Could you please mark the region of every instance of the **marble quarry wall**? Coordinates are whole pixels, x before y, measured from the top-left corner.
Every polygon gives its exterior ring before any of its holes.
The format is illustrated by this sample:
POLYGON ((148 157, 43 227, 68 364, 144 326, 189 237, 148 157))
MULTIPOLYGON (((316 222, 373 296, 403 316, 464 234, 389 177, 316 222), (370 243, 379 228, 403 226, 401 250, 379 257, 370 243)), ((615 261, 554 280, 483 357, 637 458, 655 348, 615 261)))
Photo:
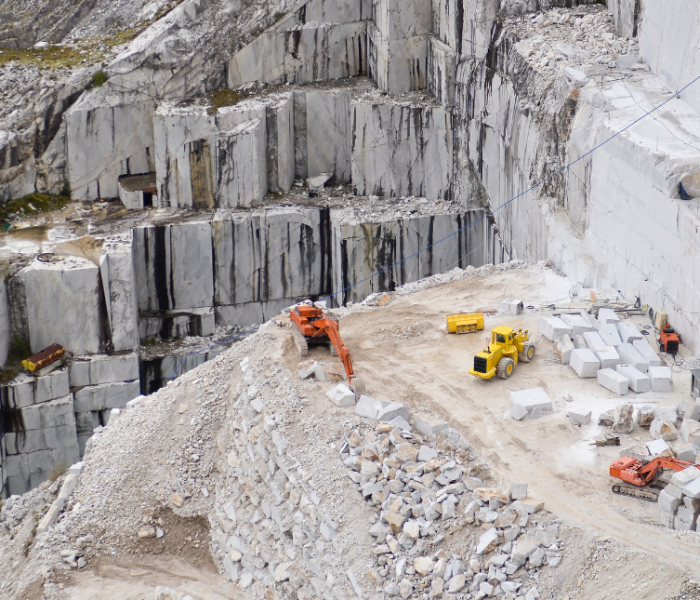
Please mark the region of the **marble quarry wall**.
MULTIPOLYGON (((14 491, 35 485, 72 452, 80 453, 91 430, 139 393, 151 393, 178 372, 200 364, 219 350, 148 351, 148 345, 165 339, 216 336, 221 327, 242 327, 268 319, 293 302, 342 290, 330 303, 347 303, 450 268, 513 259, 550 261, 585 287, 612 288, 666 313, 691 350, 700 350, 694 315, 700 311, 700 285, 695 272, 700 184, 700 94, 697 86, 675 98, 673 94, 700 72, 700 10, 693 0, 588 0, 309 0, 236 41, 218 59, 218 75, 205 81, 197 76, 205 56, 184 29, 174 38, 173 27, 195 17, 181 9, 137 39, 106 69, 111 77, 103 87, 76 86, 55 122, 56 137, 42 146, 43 162, 25 160, 18 143, 3 156, 3 198, 21 189, 42 169, 47 182, 68 182, 75 200, 123 197, 140 210, 138 192, 120 192, 119 177, 141 175, 156 185, 154 217, 135 221, 127 237, 105 238, 96 256, 44 255, 17 263, 0 281, 0 361, 5 361, 13 335, 28 341, 34 351, 55 341, 64 344, 73 357, 49 382, 20 378, 2 387, 3 413, 9 412, 0 444, 4 484, 14 491), (308 203, 309 179, 321 176, 353 193, 342 207, 308 203), (425 212, 364 211, 362 203, 388 197, 411 203, 419 197, 452 207, 425 212), (236 90, 228 106, 213 107, 208 93, 226 84, 236 90), (188 68, 176 74, 180 45, 188 51, 188 68), (414 253, 447 236, 447 240, 414 257, 414 253), (668 100, 662 109, 645 118, 645 112, 668 100), (73 421, 62 411, 73 402, 73 421), (679 182, 691 199, 682 201, 679 182)), ((0 132, 2 144, 16 134, 0 132)))
POLYGON ((162 219, 132 227, 129 234, 102 238, 98 254, 89 257, 47 253, 22 259, 0 289, 7 301, 0 305, 0 338, 7 347, 11 335, 27 338, 34 353, 52 343, 61 343, 68 352, 66 364, 43 376, 21 374, 0 386, 2 426, 0 438, 1 477, 5 495, 25 492, 79 459, 94 429, 107 423, 114 409, 122 409, 141 394, 150 394, 176 376, 218 355, 226 346, 208 347, 229 334, 275 317, 284 308, 300 300, 325 298, 341 286, 349 287, 376 270, 388 268, 386 274, 329 299, 330 305, 361 300, 369 294, 460 266, 481 266, 491 255, 495 236, 481 209, 457 211, 435 209, 435 214, 411 214, 397 219, 392 204, 361 219, 352 210, 311 207, 284 207, 239 211, 223 210, 162 219), (438 252, 429 252, 391 267, 425 246, 454 232, 438 252), (203 337, 201 344, 158 347, 159 342, 203 337))

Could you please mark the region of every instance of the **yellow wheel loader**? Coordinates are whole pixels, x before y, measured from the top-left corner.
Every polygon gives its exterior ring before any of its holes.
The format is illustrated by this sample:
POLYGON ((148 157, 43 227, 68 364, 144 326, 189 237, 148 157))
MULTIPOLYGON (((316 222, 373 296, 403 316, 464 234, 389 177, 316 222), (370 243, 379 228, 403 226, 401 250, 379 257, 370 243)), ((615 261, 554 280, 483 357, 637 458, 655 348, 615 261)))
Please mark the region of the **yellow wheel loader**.
POLYGON ((487 348, 474 357, 474 366, 468 373, 483 379, 490 379, 497 375, 502 379, 508 379, 513 373, 518 361, 529 362, 535 357, 535 347, 529 340, 529 334, 527 330, 517 330, 504 326, 494 328, 491 335, 491 341, 487 348))

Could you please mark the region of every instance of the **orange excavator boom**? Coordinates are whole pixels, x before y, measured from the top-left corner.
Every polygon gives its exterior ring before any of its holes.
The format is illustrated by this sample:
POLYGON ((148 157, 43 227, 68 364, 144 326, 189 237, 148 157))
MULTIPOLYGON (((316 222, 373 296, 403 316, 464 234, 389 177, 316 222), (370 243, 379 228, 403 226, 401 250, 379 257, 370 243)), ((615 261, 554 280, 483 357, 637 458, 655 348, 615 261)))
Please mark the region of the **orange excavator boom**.
POLYGON ((334 320, 326 316, 323 310, 307 304, 303 304, 293 308, 290 313, 290 318, 293 324, 304 337, 309 338, 327 338, 334 347, 344 366, 348 381, 352 387, 355 376, 351 362, 349 349, 345 346, 339 333, 338 323, 334 320))

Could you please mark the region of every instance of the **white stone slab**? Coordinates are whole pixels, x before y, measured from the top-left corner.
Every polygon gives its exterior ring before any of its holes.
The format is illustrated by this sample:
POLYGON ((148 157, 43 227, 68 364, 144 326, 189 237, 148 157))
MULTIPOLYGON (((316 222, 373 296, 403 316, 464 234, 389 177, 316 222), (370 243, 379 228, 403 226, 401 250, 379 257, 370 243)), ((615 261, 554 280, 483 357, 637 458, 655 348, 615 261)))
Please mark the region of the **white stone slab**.
POLYGON ((643 339, 642 335, 635 324, 629 321, 621 321, 617 326, 622 342, 632 343, 634 340, 638 340, 643 339))
POLYGON ((580 378, 589 378, 596 377, 596 374, 600 367, 600 361, 592 351, 588 349, 576 349, 571 352, 570 365, 580 378))
POLYGON ((561 320, 572 328, 572 335, 580 335, 585 332, 592 331, 593 327, 591 325, 584 317, 579 314, 564 314, 560 316, 561 320))
POLYGON ((621 363, 632 365, 636 369, 644 373, 648 371, 649 366, 647 362, 631 343, 623 342, 617 348, 618 354, 620 355, 621 363))
POLYGON ((554 341, 558 339, 563 335, 572 336, 572 328, 559 318, 557 317, 541 317, 538 321, 538 330, 545 337, 551 341, 554 341))
POLYGON ((617 329, 614 324, 610 323, 611 324, 602 324, 598 330, 598 333, 603 340, 605 345, 617 347, 622 343, 617 329))
POLYGON ((355 406, 355 413, 362 416, 375 420, 377 419, 377 414, 381 406, 380 402, 366 395, 362 395, 355 406))
POLYGON ((546 391, 542 387, 510 392, 511 400, 513 404, 518 404, 524 407, 530 415, 534 409, 539 408, 543 411, 552 411, 552 402, 546 391))
POLYGON ((650 456, 657 457, 657 456, 668 457, 672 457, 673 455, 671 449, 668 445, 667 442, 662 439, 658 439, 646 443, 646 447, 648 451, 650 456))
POLYGON ((573 343, 568 335, 569 334, 564 334, 554 342, 553 348, 557 356, 562 364, 569 364, 571 353, 575 348, 573 343))
POLYGON ((614 347, 610 346, 598 346, 593 351, 597 358, 599 359, 601 368, 610 368, 614 369, 621 362, 620 357, 614 347))
POLYGON ((673 383, 671 370, 667 367, 650 367, 648 373, 651 383, 651 391, 656 392, 669 392, 673 391, 673 383))
POLYGON ((26 299, 26 315, 32 352, 38 352, 54 343, 60 344, 74 354, 98 352, 103 341, 102 333, 108 324, 102 311, 99 284, 100 269, 89 259, 76 256, 65 256, 54 262, 43 262, 36 259, 18 273, 18 277, 24 284, 26 299))
POLYGON ((595 352, 596 348, 607 346, 603 339, 597 331, 587 331, 582 334, 588 348, 595 352))
POLYGON ((613 309, 609 309, 601 308, 598 313, 598 320, 601 327, 604 325, 611 325, 616 326, 620 321, 618 316, 613 309))
POLYGON ((625 376, 610 368, 602 368, 597 373, 597 377, 598 383, 610 391, 619 395, 625 395, 628 391, 629 385, 629 381, 625 376))
POLYGON ((626 364, 619 364, 616 368, 617 372, 621 374, 629 380, 629 388, 638 393, 643 393, 651 390, 651 382, 648 376, 644 373, 630 365, 626 364))
POLYGON ((634 340, 632 343, 634 347, 642 356, 646 360, 650 367, 653 366, 663 366, 663 362, 660 356, 655 351, 646 339, 641 339, 639 340, 634 340))
POLYGON ((520 314, 523 310, 523 301, 519 299, 513 299, 510 298, 502 300, 499 304, 499 312, 512 315, 516 315, 520 314))
POLYGON ((413 413, 413 424, 416 430, 424 435, 429 436, 434 434, 436 435, 448 428, 449 424, 445 421, 437 417, 423 413, 413 413))
POLYGON ((344 383, 340 383, 327 392, 326 394, 335 405, 340 406, 353 406, 355 403, 355 395, 353 391, 348 388, 344 383))
POLYGON ((431 199, 441 199, 449 196, 452 174, 452 115, 442 107, 428 106, 410 106, 363 100, 353 102, 352 171, 352 182, 357 195, 370 195, 421 196, 431 199))

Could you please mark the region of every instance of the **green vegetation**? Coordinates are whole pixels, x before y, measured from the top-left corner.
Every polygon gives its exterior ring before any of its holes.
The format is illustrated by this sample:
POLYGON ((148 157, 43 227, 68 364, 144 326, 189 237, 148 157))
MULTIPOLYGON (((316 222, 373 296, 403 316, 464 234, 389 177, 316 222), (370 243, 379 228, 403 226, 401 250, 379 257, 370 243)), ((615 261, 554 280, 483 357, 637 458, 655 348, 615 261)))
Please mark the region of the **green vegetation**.
POLYGON ((104 39, 84 39, 68 46, 51 45, 44 48, 14 49, 3 48, 0 52, 0 67, 14 61, 27 65, 33 65, 43 69, 52 69, 74 67, 83 64, 94 64, 102 61, 105 57, 106 49, 110 50, 115 47, 132 41, 142 30, 134 28, 122 31, 104 39))
POLYGON ((67 195, 54 196, 37 193, 34 193, 19 199, 13 200, 3 205, 0 205, 0 223, 9 223, 13 220, 20 218, 24 218, 51 211, 63 209, 71 199, 67 195))
POLYGON ((274 14, 274 18, 275 22, 278 22, 287 14, 283 12, 278 12, 274 14))
POLYGON ((17 334, 14 334, 10 344, 9 357, 8 361, 14 361, 19 362, 32 355, 31 348, 29 340, 26 339, 17 334))
POLYGON ((67 471, 67 466, 65 462, 60 462, 55 464, 54 468, 51 472, 48 479, 53 482, 54 482, 67 471))
POLYGON ((230 89, 226 88, 207 93, 208 95, 211 105, 207 112, 211 115, 215 115, 219 108, 236 105, 240 101, 241 97, 240 93, 230 89))
POLYGON ((92 83, 94 87, 101 87, 108 80, 108 76, 106 72, 99 70, 93 74, 92 79, 92 83))

